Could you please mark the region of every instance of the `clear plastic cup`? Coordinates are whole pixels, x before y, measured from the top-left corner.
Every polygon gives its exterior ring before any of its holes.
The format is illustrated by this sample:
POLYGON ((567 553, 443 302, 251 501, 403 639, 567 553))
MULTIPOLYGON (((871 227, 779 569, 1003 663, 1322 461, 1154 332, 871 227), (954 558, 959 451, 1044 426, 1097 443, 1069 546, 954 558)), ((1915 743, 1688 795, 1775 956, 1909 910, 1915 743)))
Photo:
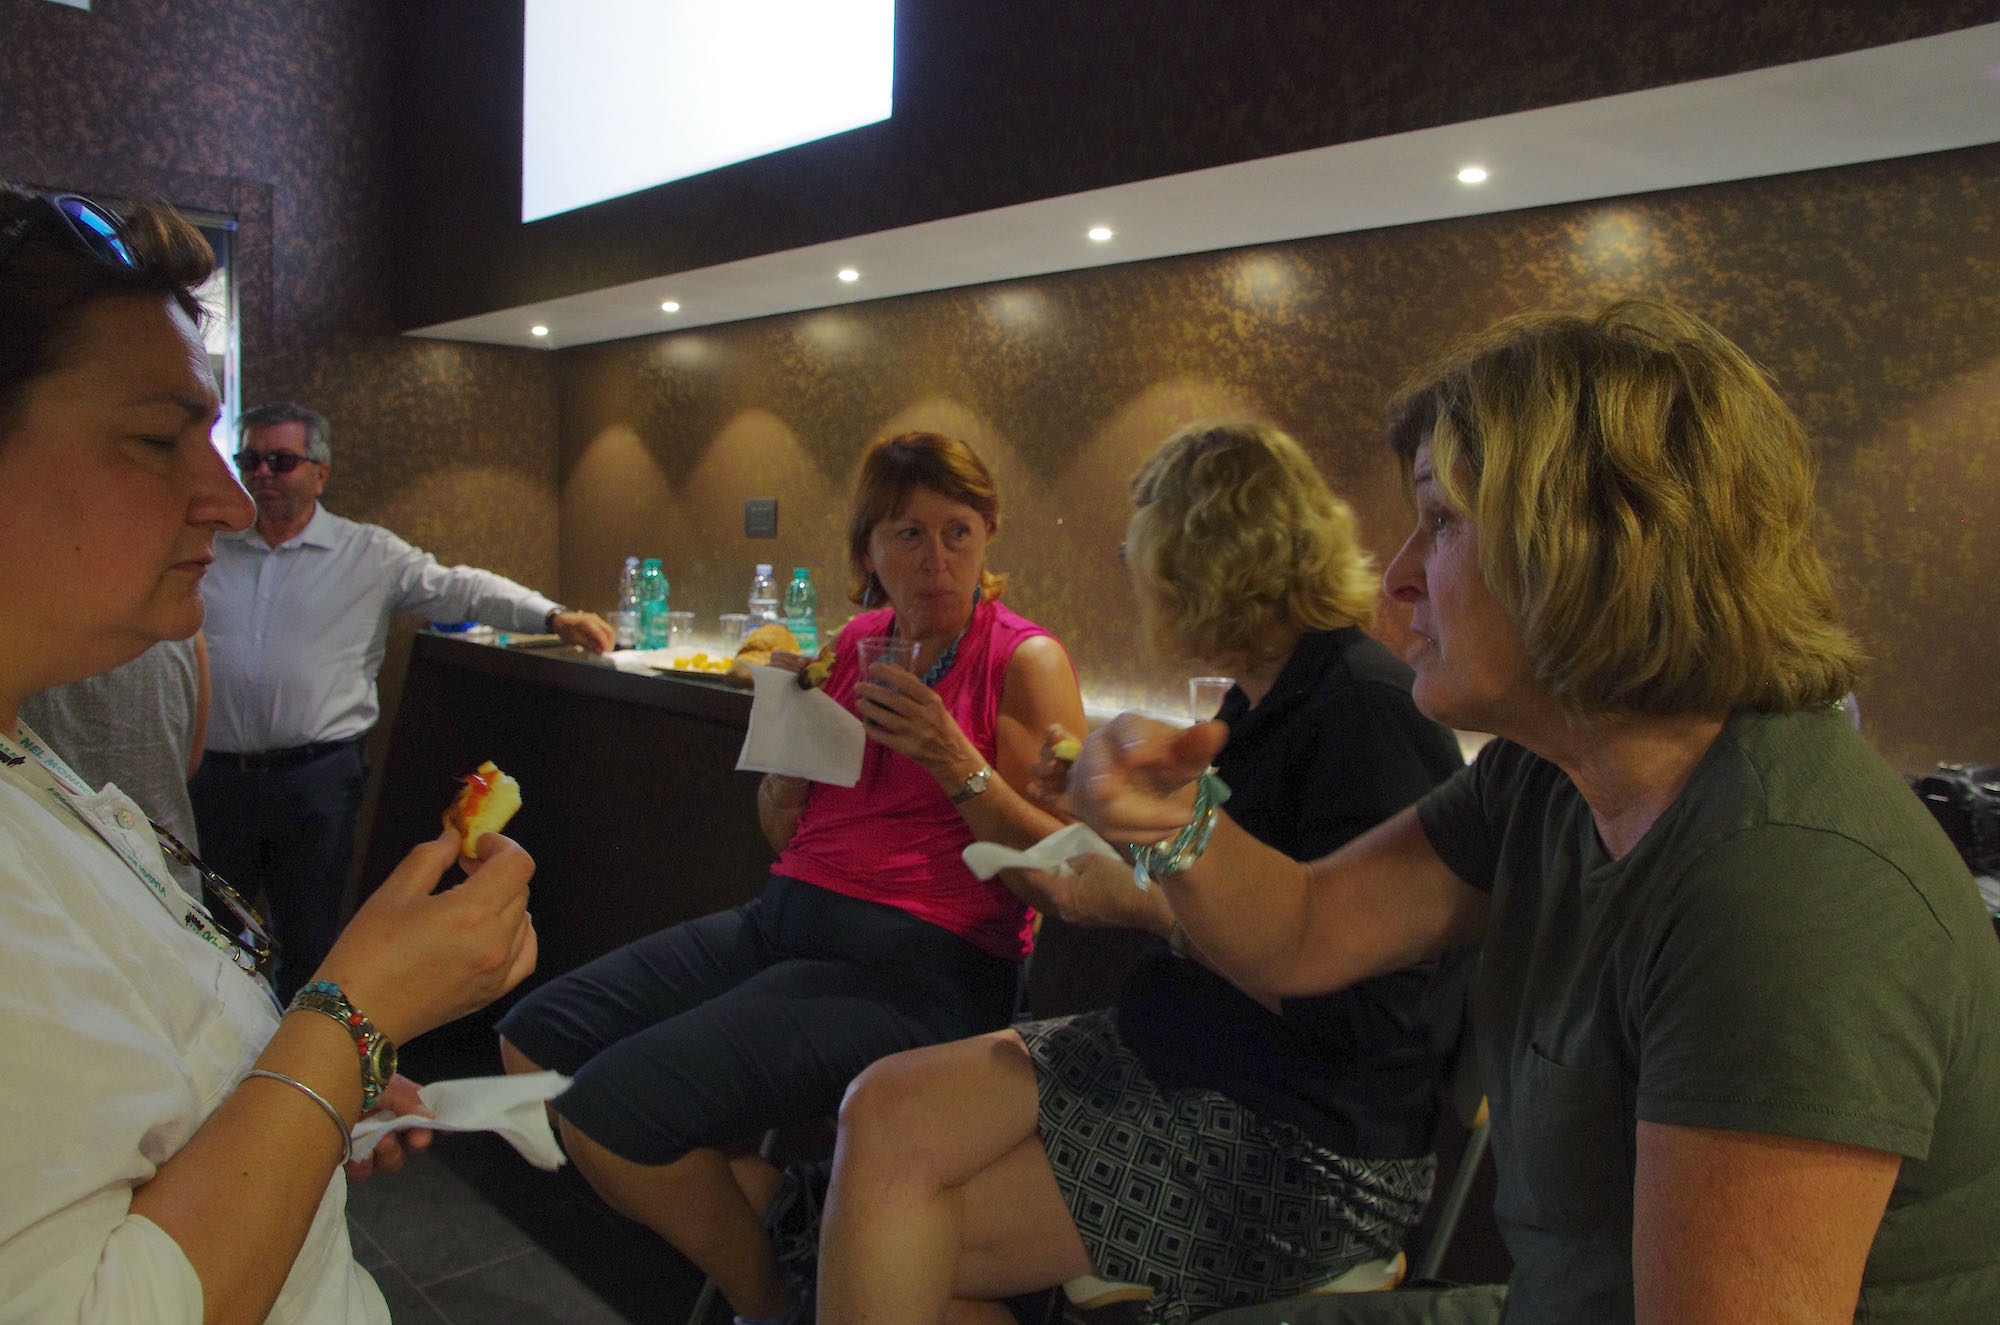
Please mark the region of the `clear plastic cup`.
POLYGON ((1223 676, 1193 676, 1188 679, 1188 710, 1190 718, 1196 722, 1206 721, 1215 717, 1223 699, 1235 683, 1234 678, 1223 676))
POLYGON ((750 630, 751 616, 747 613, 722 613, 719 618, 722 644, 732 652, 740 646, 744 637, 750 630))
POLYGON ((669 648, 692 647, 696 615, 693 611, 671 611, 667 613, 669 629, 669 648))
POLYGON ((876 662, 888 662, 914 673, 918 652, 917 641, 891 637, 868 637, 858 643, 858 654, 863 679, 867 679, 870 670, 876 662))
MULTIPOLYGON (((857 651, 861 674, 859 679, 864 682, 872 680, 872 666, 877 663, 891 663, 907 671, 914 672, 919 649, 916 641, 892 637, 868 637, 858 642, 857 651)), ((865 723, 869 723, 869 705, 857 689, 854 696, 855 711, 865 723)))

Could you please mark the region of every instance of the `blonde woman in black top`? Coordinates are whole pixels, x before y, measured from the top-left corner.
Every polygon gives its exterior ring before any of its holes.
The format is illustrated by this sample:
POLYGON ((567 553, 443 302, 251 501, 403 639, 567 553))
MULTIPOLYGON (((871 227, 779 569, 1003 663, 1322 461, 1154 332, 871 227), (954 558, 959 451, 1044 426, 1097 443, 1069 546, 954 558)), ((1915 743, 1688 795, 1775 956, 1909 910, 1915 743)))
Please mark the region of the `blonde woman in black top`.
MULTIPOLYGON (((857 1081, 846 1101, 819 1265, 821 1320, 928 1319, 1085 1276, 1150 1288, 1149 1318, 1163 1323, 1327 1284, 1361 1263, 1392 1256, 1423 1210, 1431 1182, 1437 1084, 1456 1026, 1455 972, 1428 963, 1328 997, 1278 1005, 1243 993, 1179 940, 1162 890, 1135 888, 1132 869, 1101 863, 1066 881, 1065 918, 1151 929, 1162 941, 1142 957, 1114 1008, 885 1059, 857 1081)), ((1231 734, 1216 769, 1230 791, 1226 813, 1246 833, 1299 860, 1325 853, 1408 804, 1461 765, 1454 736, 1414 710, 1407 669, 1365 634, 1378 586, 1348 511, 1289 437, 1262 424, 1194 424, 1167 440, 1131 481, 1135 507, 1124 550, 1148 633, 1159 650, 1237 674, 1220 714, 1231 734)))

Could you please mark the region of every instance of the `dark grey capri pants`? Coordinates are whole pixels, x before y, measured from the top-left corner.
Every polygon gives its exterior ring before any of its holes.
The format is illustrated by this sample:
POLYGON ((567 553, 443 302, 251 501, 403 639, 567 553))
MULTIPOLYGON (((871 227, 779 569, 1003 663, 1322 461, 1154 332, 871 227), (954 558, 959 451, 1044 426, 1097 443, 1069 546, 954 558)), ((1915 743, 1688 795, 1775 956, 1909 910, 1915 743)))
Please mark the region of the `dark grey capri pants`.
POLYGON ((700 1146, 724 1144, 835 1112, 847 1086, 867 1065, 888 1054, 1005 1027, 1014 1003, 1017 966, 903 911, 773 875, 758 900, 641 938, 537 989, 502 1018, 498 1030, 533 1062, 573 1077, 573 1085, 554 1102, 557 1112, 603 1147, 638 1164, 665 1164, 700 1146))

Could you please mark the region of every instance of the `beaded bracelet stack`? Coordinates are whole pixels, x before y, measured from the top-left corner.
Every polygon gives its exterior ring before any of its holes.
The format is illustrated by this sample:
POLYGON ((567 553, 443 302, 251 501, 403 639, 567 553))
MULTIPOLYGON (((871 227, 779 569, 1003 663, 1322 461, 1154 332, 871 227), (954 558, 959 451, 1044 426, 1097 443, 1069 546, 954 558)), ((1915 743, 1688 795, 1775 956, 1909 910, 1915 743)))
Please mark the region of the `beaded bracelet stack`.
POLYGON ((1197 794, 1190 822, 1173 838, 1133 848, 1134 882, 1143 891, 1149 888, 1152 878, 1184 870, 1202 854, 1212 837, 1219 808, 1230 796, 1230 790, 1211 767, 1203 772, 1197 780, 1197 794))
POLYGON ((370 1111, 396 1072, 397 1054, 395 1045, 379 1032, 371 1020, 352 1003, 338 984, 325 980, 315 980, 300 988, 294 996, 288 1011, 308 1011, 326 1016, 341 1026, 352 1039, 359 1057, 362 1091, 362 1112, 370 1111))

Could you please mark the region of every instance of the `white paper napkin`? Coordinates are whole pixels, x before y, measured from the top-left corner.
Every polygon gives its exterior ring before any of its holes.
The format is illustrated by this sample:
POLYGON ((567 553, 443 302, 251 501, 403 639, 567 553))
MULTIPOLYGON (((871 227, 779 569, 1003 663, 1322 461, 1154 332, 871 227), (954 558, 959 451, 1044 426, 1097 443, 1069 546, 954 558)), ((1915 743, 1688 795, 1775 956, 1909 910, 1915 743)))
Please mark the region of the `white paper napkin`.
POLYGON ((862 721, 818 689, 800 690, 795 674, 779 667, 750 665, 755 691, 745 739, 736 769, 782 774, 845 787, 853 787, 860 777, 866 740, 862 721))
POLYGON ((667 667, 675 656, 688 657, 693 650, 685 648, 676 650, 671 648, 639 649, 613 650, 605 656, 618 670, 639 674, 652 675, 656 668, 667 667))
POLYGON ((1100 855, 1123 864, 1123 859, 1115 849, 1085 824, 1073 823, 1058 830, 1024 851, 986 842, 975 842, 962 849, 962 859, 976 877, 985 880, 1007 868, 1026 868, 1062 875, 1072 874, 1067 863, 1073 857, 1092 854, 1100 855))
POLYGON ((353 1128, 353 1149, 356 1160, 371 1154, 380 1137, 390 1132, 420 1127, 442 1132, 493 1131, 509 1142, 522 1156, 537 1167, 554 1172, 565 1160, 552 1132, 543 1104, 569 1087, 569 1079, 556 1071, 436 1081, 420 1088, 419 1097, 435 1117, 427 1118, 416 1114, 366 1117, 353 1128))

